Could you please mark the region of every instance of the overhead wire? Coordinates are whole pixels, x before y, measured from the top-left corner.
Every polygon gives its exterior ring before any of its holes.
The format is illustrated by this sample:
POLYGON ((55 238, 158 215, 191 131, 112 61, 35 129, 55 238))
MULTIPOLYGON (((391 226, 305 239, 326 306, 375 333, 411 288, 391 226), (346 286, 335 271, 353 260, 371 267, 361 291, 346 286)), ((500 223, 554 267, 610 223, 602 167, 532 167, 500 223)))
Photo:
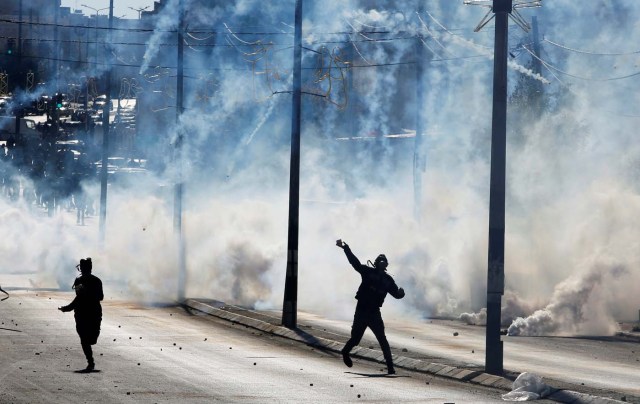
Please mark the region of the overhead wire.
POLYGON ((563 75, 577 79, 588 81, 599 82, 604 82, 621 80, 626 79, 640 75, 640 71, 632 73, 627 75, 621 76, 604 78, 590 77, 579 76, 562 70, 541 59, 525 46, 524 48, 535 58, 545 65, 545 67, 563 75))
MULTIPOLYGON (((351 41, 351 45, 363 61, 368 64, 371 64, 362 54, 355 43, 356 42, 351 41)), ((352 26, 349 22, 345 20, 345 21, 355 32, 355 27, 352 26)))
POLYGON ((543 41, 559 48, 572 52, 590 55, 599 56, 626 56, 640 54, 640 50, 625 52, 599 52, 582 50, 566 46, 555 42, 545 38, 544 37, 543 41))
MULTIPOLYGON (((577 94, 572 87, 568 85, 559 78, 555 73, 556 69, 551 65, 542 59, 535 55, 536 54, 525 46, 522 47, 527 51, 531 56, 539 61, 558 82, 561 86, 571 93, 575 95, 577 94)), ((604 110, 601 111, 611 115, 628 118, 640 118, 640 115, 623 113, 616 112, 604 110)))
MULTIPOLYGON (((178 33, 178 29, 160 29, 156 27, 150 28, 142 28, 120 27, 114 26, 110 28, 107 26, 83 25, 77 24, 49 23, 45 22, 10 19, 6 18, 0 18, 0 23, 5 23, 32 26, 41 26, 45 27, 90 30, 97 30, 102 31, 106 30, 117 31, 121 31, 133 33, 151 33, 155 32, 168 33, 178 33)), ((319 35, 336 35, 340 36, 357 33, 366 35, 373 34, 389 34, 393 32, 389 31, 382 31, 378 30, 370 31, 356 30, 355 27, 353 32, 345 31, 324 32, 320 31, 314 32, 319 35)), ((238 35, 257 35, 266 36, 270 35, 279 36, 292 36, 294 33, 279 31, 280 32, 268 31, 234 31, 238 35)), ((188 30, 192 34, 211 34, 211 36, 227 32, 227 27, 233 30, 233 27, 227 24, 227 26, 218 30, 206 29, 195 29, 188 30)), ((470 31, 469 29, 463 28, 449 28, 449 31, 470 31)), ((292 29, 293 27, 282 22, 282 24, 292 29)), ((246 28, 250 26, 242 26, 246 28)))
MULTIPOLYGON (((315 45, 324 44, 350 44, 367 65, 350 64, 348 68, 382 67, 414 64, 416 62, 372 63, 362 53, 355 43, 378 43, 413 39, 417 36, 407 36, 380 38, 374 38, 370 35, 390 34, 390 31, 379 30, 383 28, 366 24, 358 20, 353 20, 358 24, 370 30, 357 30, 351 23, 347 22, 352 31, 325 32, 324 35, 357 35, 364 39, 350 38, 346 41, 317 41, 310 43, 315 45)), ((578 79, 589 81, 604 82, 627 79, 638 76, 640 72, 635 72, 622 76, 602 78, 581 76, 564 71, 535 55, 527 46, 522 46, 534 58, 538 60, 561 85, 567 86, 555 73, 578 79)), ((21 55, 27 58, 47 60, 55 60, 72 63, 85 64, 104 67, 109 66, 140 68, 140 64, 125 62, 116 52, 112 51, 114 58, 122 63, 95 62, 38 56, 21 55)), ((451 58, 433 58, 432 61, 448 61, 487 57, 488 55, 457 56, 451 53, 442 42, 437 39, 435 33, 441 30, 429 28, 423 19, 416 13, 422 25, 428 34, 439 46, 445 52, 452 56, 451 58)), ((544 42, 564 50, 584 54, 598 56, 624 56, 640 54, 640 50, 625 52, 600 52, 578 49, 552 41, 544 38, 544 42)), ((39 22, 19 21, 4 18, 0 18, 1 22, 40 26, 55 26, 65 28, 79 28, 91 30, 105 30, 109 27, 95 27, 83 25, 56 24, 39 22)), ((233 37, 244 45, 259 45, 260 41, 252 42, 242 39, 238 35, 293 35, 288 32, 273 32, 265 31, 257 32, 241 31, 231 32, 231 26, 225 24, 225 28, 233 37)), ((187 33, 188 37, 199 42, 207 41, 216 35, 224 32, 217 30, 199 30, 195 29, 187 33), (205 37, 199 37, 195 34, 205 34, 205 37)), ((471 45, 477 50, 482 48, 486 50, 491 49, 475 43, 453 32, 441 23, 427 11, 426 13, 442 31, 471 45)), ((201 52, 200 47, 223 47, 230 46, 238 49, 238 44, 199 44, 189 43, 185 38, 185 43, 192 51, 201 52)), ((111 27, 115 31, 146 33, 161 31, 166 32, 177 32, 177 30, 160 30, 156 29, 111 27)), ((194 71, 243 71, 256 69, 230 68, 203 68, 185 67, 194 71)), ((59 40, 56 42, 78 44, 96 44, 96 41, 64 40, 59 40)), ((421 42, 434 56, 439 54, 427 44, 424 37, 418 37, 421 42)), ((111 45, 146 45, 146 43, 126 42, 115 42, 111 45)), ((55 42, 53 39, 29 39, 24 40, 48 42, 55 42)), ((176 69, 172 66, 156 66, 163 69, 176 69)), ((254 56, 260 55, 260 50, 247 55, 254 56)), ((160 46, 175 46, 178 44, 160 44, 160 46)), ((294 27, 281 22, 287 28, 294 27)), ((292 48, 288 46, 279 50, 292 48)), ((10 38, 1 35, 0 38, 10 38)), ((309 67, 302 70, 311 70, 309 67)))
POLYGON ((427 25, 421 17, 417 11, 416 14, 422 26, 427 32, 437 45, 439 45, 445 53, 454 56, 437 38, 433 35, 431 31, 427 25))
MULTIPOLYGON (((469 46, 482 53, 486 57, 493 58, 493 53, 491 53, 490 48, 476 44, 476 43, 450 31, 432 15, 427 11, 425 11, 432 21, 442 28, 444 32, 462 41, 465 46, 469 46)), ((540 75, 523 66, 512 60, 508 60, 507 66, 523 74, 525 74, 545 84, 550 84, 550 82, 540 75)))
POLYGON ((217 34, 213 33, 207 37, 203 38, 199 38, 192 34, 193 33, 187 32, 186 31, 186 35, 195 40, 200 41, 205 41, 215 36, 217 34))

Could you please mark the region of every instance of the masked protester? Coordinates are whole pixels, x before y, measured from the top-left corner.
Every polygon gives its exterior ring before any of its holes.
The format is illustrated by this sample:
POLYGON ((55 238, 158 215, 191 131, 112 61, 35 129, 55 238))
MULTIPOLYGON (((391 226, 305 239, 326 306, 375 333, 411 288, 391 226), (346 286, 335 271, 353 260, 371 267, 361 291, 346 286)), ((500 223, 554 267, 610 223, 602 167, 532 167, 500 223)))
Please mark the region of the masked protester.
POLYGON ((386 273, 388 262, 385 254, 380 254, 376 259, 372 267, 361 264, 357 257, 353 254, 349 246, 341 240, 337 240, 336 245, 344 250, 349 262, 362 277, 362 281, 355 297, 358 301, 355 312, 350 339, 342 350, 343 360, 347 367, 352 367, 352 361, 349 355, 350 351, 359 343, 367 327, 371 329, 380 344, 387 366, 388 374, 395 374, 391 351, 384 330, 380 309, 388 292, 396 299, 402 299, 405 295, 404 289, 398 287, 392 277, 386 273))
POLYGON ((80 259, 80 263, 77 267, 82 274, 75 279, 73 287, 76 293, 75 299, 67 306, 59 307, 60 311, 65 312, 74 311, 74 316, 76 324, 76 329, 81 341, 82 348, 88 362, 85 372, 90 372, 94 370, 95 365, 91 346, 97 343, 102 317, 102 310, 100 302, 104 299, 103 292, 102 283, 100 279, 92 274, 92 265, 91 258, 80 259))

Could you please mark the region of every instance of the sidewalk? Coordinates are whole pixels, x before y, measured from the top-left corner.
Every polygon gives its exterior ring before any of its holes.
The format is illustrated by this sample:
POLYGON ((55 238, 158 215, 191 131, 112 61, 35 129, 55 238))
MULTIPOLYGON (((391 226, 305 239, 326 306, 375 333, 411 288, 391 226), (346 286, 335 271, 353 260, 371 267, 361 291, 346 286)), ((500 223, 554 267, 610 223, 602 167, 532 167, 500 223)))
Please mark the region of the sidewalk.
MULTIPOLYGON (((244 325, 263 332, 293 340, 320 349, 339 353, 349 337, 348 332, 329 328, 309 315, 299 314, 297 329, 293 330, 281 326, 281 318, 278 312, 261 312, 225 304, 219 301, 200 299, 187 299, 184 303, 186 307, 238 324, 244 325)), ((505 376, 501 377, 484 373, 482 366, 464 364, 459 359, 430 357, 413 350, 394 348, 394 341, 389 337, 394 353, 394 364, 399 368, 424 373, 468 383, 488 386, 502 390, 506 393, 512 389, 512 383, 519 374, 505 371, 505 376)), ((640 403, 640 397, 612 391, 604 391, 579 384, 573 384, 565 381, 551 380, 545 377, 544 381, 554 389, 551 395, 544 398, 563 403, 612 403, 629 402, 640 403)), ((352 351, 352 357, 378 362, 384 365, 384 359, 378 345, 365 337, 359 346, 352 351)))

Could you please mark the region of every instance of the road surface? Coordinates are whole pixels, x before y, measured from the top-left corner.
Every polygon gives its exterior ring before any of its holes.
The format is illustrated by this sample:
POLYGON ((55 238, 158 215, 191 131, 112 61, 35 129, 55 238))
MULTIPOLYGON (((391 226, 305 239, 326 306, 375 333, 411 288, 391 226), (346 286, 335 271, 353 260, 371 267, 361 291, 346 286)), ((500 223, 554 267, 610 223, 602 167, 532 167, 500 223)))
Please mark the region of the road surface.
MULTIPOLYGON (((563 382, 585 387, 620 393, 610 395, 622 397, 626 394, 640 397, 640 343, 612 337, 516 337, 503 336, 504 346, 504 369, 517 373, 530 372, 541 376, 556 388, 564 388, 563 382)), ((447 320, 413 320, 392 319, 385 317, 385 323, 388 338, 395 354, 432 358, 436 363, 438 358, 446 358, 448 364, 465 368, 480 369, 484 366, 485 354, 485 328, 465 324, 459 321, 447 320), (401 352, 406 348, 412 355, 401 352)), ((350 328, 349 321, 328 320, 318 315, 301 312, 299 316, 300 322, 324 328, 340 335, 348 335, 350 328)), ((367 331, 363 344, 376 345, 372 335, 367 331)))
POLYGON ((116 403, 139 402, 143 403, 280 402, 302 403, 353 402, 383 402, 460 403, 502 402, 499 391, 400 370, 396 376, 385 376, 379 364, 358 360, 352 369, 346 368, 336 353, 326 353, 280 338, 263 335, 256 331, 207 316, 190 313, 178 307, 162 307, 144 308, 128 302, 107 297, 103 305, 104 317, 100 339, 94 350, 98 372, 87 374, 75 373, 86 365, 74 326, 73 314, 57 312, 57 307, 71 301, 71 292, 12 290, 10 299, 0 302, 0 403, 116 403))

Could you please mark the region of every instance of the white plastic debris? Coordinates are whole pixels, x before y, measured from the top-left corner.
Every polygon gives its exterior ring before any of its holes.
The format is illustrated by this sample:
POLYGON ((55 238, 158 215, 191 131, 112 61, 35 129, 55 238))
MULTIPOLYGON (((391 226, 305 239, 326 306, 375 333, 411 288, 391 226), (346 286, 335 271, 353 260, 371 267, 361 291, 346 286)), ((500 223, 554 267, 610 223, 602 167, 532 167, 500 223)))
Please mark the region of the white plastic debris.
POLYGON ((541 377, 531 373, 525 372, 519 375, 513 383, 512 391, 503 395, 502 396, 503 400, 508 401, 529 401, 541 399, 550 394, 551 388, 543 382, 541 377))

